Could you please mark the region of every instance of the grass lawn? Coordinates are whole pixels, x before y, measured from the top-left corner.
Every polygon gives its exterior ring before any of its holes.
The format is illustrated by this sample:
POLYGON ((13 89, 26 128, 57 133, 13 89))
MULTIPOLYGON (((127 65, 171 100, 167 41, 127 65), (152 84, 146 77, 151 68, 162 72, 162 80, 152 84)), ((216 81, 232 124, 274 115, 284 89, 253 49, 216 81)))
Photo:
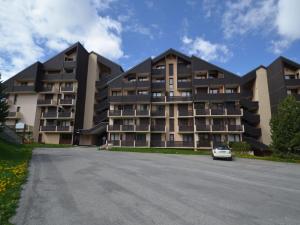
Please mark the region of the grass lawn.
POLYGON ((71 145, 48 145, 36 144, 20 145, 10 144, 0 139, 0 225, 10 225, 9 220, 15 213, 20 195, 22 185, 26 180, 28 173, 28 168, 29 162, 31 158, 33 148, 38 147, 68 147, 71 145))
MULTIPOLYGON (((195 155, 211 155, 211 151, 209 150, 202 150, 194 151, 193 149, 167 148, 133 148, 127 147, 129 148, 123 147, 115 147, 110 150, 111 151, 131 152, 148 153, 153 153, 174 154, 195 155)), ((235 151, 234 156, 238 158, 243 158, 254 159, 281 162, 300 163, 300 156, 295 155, 287 157, 282 157, 274 155, 261 157, 262 156, 255 156, 247 154, 243 154, 235 151)))
POLYGON ((203 150, 195 151, 192 149, 171 148, 132 148, 128 147, 128 148, 119 147, 115 147, 109 150, 112 151, 117 151, 130 152, 149 153, 158 153, 171 154, 175 154, 194 155, 210 155, 211 153, 211 151, 203 150))

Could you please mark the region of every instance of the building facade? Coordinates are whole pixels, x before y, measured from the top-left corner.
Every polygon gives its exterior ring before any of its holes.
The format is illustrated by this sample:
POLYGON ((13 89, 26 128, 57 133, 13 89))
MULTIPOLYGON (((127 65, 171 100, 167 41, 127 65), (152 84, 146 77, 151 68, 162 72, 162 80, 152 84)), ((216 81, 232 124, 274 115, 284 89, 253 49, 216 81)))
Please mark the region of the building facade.
POLYGON ((243 76, 239 76, 194 56, 188 56, 171 49, 154 58, 149 58, 129 70, 124 72, 121 66, 94 52, 87 52, 79 42, 44 63, 37 62, 5 82, 8 94, 9 114, 6 121, 6 125, 13 127, 19 122, 26 124, 26 130, 32 137, 34 141, 45 143, 62 143, 86 145, 100 145, 108 142, 117 147, 121 146, 140 147, 176 147, 200 149, 209 149, 222 143, 246 141, 256 150, 263 150, 271 143, 269 121, 276 110, 278 103, 290 93, 300 100, 300 65, 281 56, 267 67, 261 66, 251 71, 243 76))

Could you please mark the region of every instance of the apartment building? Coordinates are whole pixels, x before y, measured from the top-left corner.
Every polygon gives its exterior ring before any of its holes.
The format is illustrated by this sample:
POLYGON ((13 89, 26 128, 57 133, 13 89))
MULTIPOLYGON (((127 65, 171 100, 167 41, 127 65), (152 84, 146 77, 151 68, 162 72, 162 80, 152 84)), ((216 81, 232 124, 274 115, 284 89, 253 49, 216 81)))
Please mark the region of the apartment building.
MULTIPOLYGON (((25 124, 27 133, 34 141, 43 143, 78 144, 94 144, 95 141, 89 137, 90 131, 98 122, 107 120, 105 111, 108 107, 98 111, 93 110, 99 103, 97 97, 102 89, 98 90, 98 82, 103 82, 100 88, 105 87, 105 83, 123 71, 121 67, 105 58, 92 52, 88 53, 80 43, 76 43, 47 61, 43 63, 37 62, 27 68, 5 82, 9 106, 9 113, 5 124, 13 128, 19 123, 25 124)), ((93 136, 105 135, 105 131, 93 132, 93 136)), ((102 97, 108 96, 103 93, 102 97)))
POLYGON ((100 145, 108 142, 115 146, 148 147, 178 147, 200 149, 209 149, 221 143, 231 142, 246 141, 256 150, 263 150, 271 143, 269 122, 276 109, 278 104, 285 96, 292 94, 300 101, 300 65, 281 56, 268 66, 259 66, 243 76, 239 76, 231 72, 203 60, 195 56, 188 56, 172 49, 168 50, 155 58, 149 58, 129 70, 124 72, 121 66, 94 52, 87 52, 80 43, 76 43, 47 61, 43 63, 37 62, 22 71, 5 82, 8 97, 7 101, 10 107, 6 125, 14 127, 20 122, 26 125, 26 133, 36 141, 44 143, 62 143, 86 145, 100 145))

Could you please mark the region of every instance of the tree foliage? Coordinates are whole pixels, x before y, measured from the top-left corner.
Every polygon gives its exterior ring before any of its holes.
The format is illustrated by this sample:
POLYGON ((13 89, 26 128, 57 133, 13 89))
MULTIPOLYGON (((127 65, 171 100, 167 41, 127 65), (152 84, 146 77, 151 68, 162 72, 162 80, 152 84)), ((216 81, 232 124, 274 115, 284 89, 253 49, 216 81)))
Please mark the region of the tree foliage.
POLYGON ((5 121, 6 116, 7 118, 8 112, 8 105, 6 101, 6 95, 4 91, 5 88, 1 80, 1 72, 0 74, 0 125, 4 123, 5 121))
POLYGON ((271 147, 274 151, 278 153, 283 154, 295 153, 300 146, 300 103, 296 101, 295 96, 288 96, 278 105, 277 114, 273 116, 270 122, 271 130, 271 136, 272 140, 271 147))

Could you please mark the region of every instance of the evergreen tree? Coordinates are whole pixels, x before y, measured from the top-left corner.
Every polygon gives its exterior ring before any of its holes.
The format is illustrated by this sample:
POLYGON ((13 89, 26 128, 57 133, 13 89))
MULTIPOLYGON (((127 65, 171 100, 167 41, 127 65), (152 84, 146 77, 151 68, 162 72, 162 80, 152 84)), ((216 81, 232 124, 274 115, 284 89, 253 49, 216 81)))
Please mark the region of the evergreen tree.
POLYGON ((290 95, 285 98, 278 106, 277 115, 273 116, 270 123, 271 129, 271 136, 272 140, 271 147, 275 152, 282 154, 287 154, 295 152, 299 147, 300 119, 300 103, 296 101, 294 96, 290 95))

